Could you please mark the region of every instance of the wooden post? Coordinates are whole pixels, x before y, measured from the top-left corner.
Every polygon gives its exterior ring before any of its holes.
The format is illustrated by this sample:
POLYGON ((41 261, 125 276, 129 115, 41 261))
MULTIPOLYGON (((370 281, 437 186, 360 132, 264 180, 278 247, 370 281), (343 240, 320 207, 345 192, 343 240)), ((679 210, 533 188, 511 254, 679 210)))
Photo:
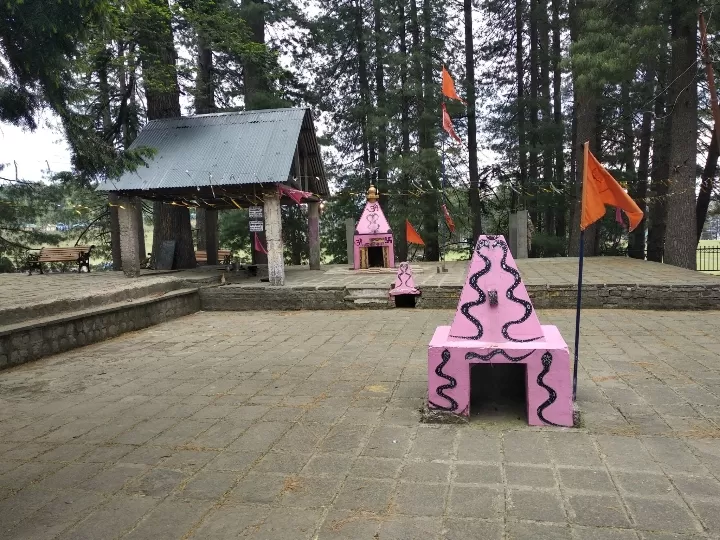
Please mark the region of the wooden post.
POLYGON ((283 248, 280 196, 277 189, 265 194, 264 201, 264 212, 266 232, 269 284, 276 286, 280 286, 284 285, 285 278, 283 248))
POLYGON ((320 202, 308 202, 308 219, 309 229, 308 233, 309 245, 309 265, 311 270, 320 270, 321 259, 320 238, 320 229, 319 225, 320 209, 320 202))
POLYGON ((126 277, 139 277, 140 273, 140 249, 138 231, 138 220, 137 216, 138 206, 138 199, 135 197, 119 197, 117 202, 118 206, 118 216, 120 232, 120 244, 122 269, 126 277))
POLYGON ((217 210, 213 209, 205 209, 205 244, 207 252, 207 265, 215 265, 219 264, 218 257, 218 250, 219 246, 218 241, 218 217, 217 210))

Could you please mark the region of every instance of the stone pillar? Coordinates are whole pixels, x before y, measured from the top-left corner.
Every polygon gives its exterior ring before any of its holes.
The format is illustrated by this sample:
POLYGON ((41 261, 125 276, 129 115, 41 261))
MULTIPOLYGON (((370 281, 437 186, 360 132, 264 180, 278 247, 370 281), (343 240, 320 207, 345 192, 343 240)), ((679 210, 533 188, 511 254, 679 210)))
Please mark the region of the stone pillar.
POLYGON ((284 265, 281 213, 280 197, 278 191, 272 191, 265 194, 264 203, 264 213, 266 232, 267 251, 269 283, 275 286, 280 286, 284 285, 285 276, 284 265))
POLYGON ((510 251, 514 257, 517 253, 517 213, 509 213, 509 228, 508 243, 510 251))
POLYGON ((205 209, 205 244, 207 252, 207 265, 215 265, 219 264, 218 257, 218 217, 217 210, 213 209, 205 209))
POLYGON ((346 228, 346 239, 348 260, 349 266, 354 267, 354 243, 355 221, 351 218, 345 220, 346 228))
POLYGON ((122 269, 120 246, 120 231, 118 213, 118 202, 119 198, 118 194, 114 192, 110 192, 108 195, 110 220, 111 248, 113 270, 118 271, 122 269))
POLYGON ((308 202, 308 219, 309 229, 308 233, 309 243, 309 265, 311 270, 320 270, 321 261, 320 236, 320 224, 319 220, 320 212, 320 206, 319 202, 308 202))
POLYGON ((120 244, 122 269, 126 277, 139 277, 140 273, 140 264, 141 258, 139 241, 138 220, 137 214, 138 210, 138 197, 118 197, 118 214, 120 233, 120 244))
POLYGON ((135 197, 135 201, 137 208, 136 216, 138 225, 137 224, 139 248, 138 252, 142 262, 147 256, 145 238, 144 224, 143 205, 143 199, 139 197, 135 197))
POLYGON ((517 237, 517 242, 516 253, 513 253, 515 259, 528 258, 528 234, 529 212, 526 210, 517 211, 516 217, 517 237))

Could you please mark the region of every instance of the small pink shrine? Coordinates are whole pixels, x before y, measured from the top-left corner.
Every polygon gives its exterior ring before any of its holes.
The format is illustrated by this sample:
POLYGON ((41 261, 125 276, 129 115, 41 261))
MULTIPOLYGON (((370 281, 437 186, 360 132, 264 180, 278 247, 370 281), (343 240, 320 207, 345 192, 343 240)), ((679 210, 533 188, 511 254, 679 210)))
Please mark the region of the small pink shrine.
POLYGON ((412 270, 408 262, 403 262, 399 264, 395 282, 390 290, 389 295, 395 302, 395 307, 400 308, 414 308, 416 305, 416 299, 421 295, 421 291, 415 286, 412 270))
POLYGON ((526 365, 526 396, 528 421, 530 425, 573 426, 572 388, 569 350, 557 327, 545 325, 541 326, 506 241, 503 236, 480 236, 474 250, 467 277, 452 325, 438 327, 430 343, 428 353, 428 407, 454 415, 470 416, 470 373, 472 365, 482 363, 520 363, 526 365))
POLYGON ((392 231, 379 203, 379 194, 376 188, 371 184, 367 194, 367 202, 360 219, 356 226, 354 238, 354 269, 383 268, 394 268, 395 264, 394 257, 394 245, 392 231))
POLYGON ((422 293, 416 288, 414 281, 413 272, 408 262, 401 262, 398 268, 395 284, 390 291, 390 296, 409 295, 418 296, 422 293))

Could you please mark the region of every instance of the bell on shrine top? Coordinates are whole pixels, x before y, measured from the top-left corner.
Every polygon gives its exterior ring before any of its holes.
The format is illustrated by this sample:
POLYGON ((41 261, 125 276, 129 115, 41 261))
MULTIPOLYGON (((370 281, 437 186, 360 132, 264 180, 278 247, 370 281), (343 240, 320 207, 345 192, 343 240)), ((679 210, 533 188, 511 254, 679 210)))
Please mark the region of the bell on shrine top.
POLYGON ((375 186, 371 184, 369 189, 367 193, 367 201, 370 202, 375 202, 379 200, 379 193, 375 186))

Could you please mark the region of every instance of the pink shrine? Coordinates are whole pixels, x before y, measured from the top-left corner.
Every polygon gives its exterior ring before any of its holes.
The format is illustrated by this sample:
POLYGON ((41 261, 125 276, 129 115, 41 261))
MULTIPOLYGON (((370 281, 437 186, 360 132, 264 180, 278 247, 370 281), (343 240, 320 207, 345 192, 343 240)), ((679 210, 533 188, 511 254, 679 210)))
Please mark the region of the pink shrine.
POLYGON ((470 416, 470 373, 472 365, 480 363, 520 363, 526 365, 526 395, 528 423, 534 425, 573 426, 572 388, 569 349, 556 326, 541 326, 506 241, 503 236, 480 236, 475 247, 467 277, 452 325, 438 327, 430 343, 428 353, 428 407, 454 415, 470 416))
POLYGON ((354 269, 383 268, 394 268, 395 264, 394 257, 394 247, 392 231, 379 203, 379 194, 376 188, 371 184, 367 194, 367 202, 360 219, 357 223, 353 240, 354 258, 354 269))

